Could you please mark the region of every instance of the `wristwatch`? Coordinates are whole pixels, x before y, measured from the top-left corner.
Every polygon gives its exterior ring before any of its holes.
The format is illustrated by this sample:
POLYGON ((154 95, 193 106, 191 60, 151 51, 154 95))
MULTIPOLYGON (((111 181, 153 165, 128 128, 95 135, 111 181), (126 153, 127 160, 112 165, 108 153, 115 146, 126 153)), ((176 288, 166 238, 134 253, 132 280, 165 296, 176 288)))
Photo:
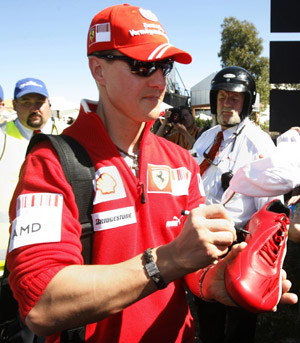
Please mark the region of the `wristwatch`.
POLYGON ((156 285, 158 289, 163 289, 167 287, 167 284, 165 283, 155 262, 152 255, 152 248, 147 248, 149 249, 146 249, 143 255, 145 260, 145 268, 148 276, 153 280, 156 285))

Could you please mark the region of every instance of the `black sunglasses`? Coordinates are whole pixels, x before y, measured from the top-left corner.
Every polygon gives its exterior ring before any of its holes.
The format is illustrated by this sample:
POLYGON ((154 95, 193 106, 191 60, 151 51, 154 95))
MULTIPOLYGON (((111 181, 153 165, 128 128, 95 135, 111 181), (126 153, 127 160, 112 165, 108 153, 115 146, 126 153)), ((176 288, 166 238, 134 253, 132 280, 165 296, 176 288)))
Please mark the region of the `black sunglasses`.
POLYGON ((162 69, 163 75, 165 77, 170 73, 173 67, 174 62, 172 59, 162 60, 164 61, 150 62, 145 62, 136 60, 126 56, 104 55, 99 54, 95 53, 90 54, 99 58, 103 58, 111 61, 116 60, 121 60, 125 62, 130 66, 131 70, 131 72, 140 76, 147 77, 151 75, 156 71, 159 69, 162 69))

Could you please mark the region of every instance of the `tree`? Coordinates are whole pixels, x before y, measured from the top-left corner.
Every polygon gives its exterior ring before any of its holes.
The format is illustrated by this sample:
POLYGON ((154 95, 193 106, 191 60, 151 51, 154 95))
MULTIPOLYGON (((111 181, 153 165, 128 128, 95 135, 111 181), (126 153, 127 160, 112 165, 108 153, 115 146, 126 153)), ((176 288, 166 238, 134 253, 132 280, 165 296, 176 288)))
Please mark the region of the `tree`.
POLYGON ((260 100, 264 108, 269 102, 269 93, 270 89, 269 78, 269 59, 265 57, 260 56, 263 50, 262 39, 258 37, 258 32, 253 24, 246 21, 240 21, 233 17, 225 18, 221 26, 222 30, 221 35, 221 47, 218 55, 221 59, 221 64, 222 68, 228 66, 239 66, 244 68, 250 72, 254 76, 257 87, 257 91, 260 95, 260 100))

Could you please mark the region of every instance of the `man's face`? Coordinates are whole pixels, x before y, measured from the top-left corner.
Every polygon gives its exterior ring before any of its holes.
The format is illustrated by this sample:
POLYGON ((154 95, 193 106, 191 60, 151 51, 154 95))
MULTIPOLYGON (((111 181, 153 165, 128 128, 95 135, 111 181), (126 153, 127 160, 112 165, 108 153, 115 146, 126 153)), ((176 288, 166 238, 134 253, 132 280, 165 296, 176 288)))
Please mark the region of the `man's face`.
POLYGON ((237 125, 241 122, 240 113, 242 112, 244 101, 244 93, 239 92, 235 92, 220 90, 217 95, 217 120, 220 125, 225 127, 237 125))
POLYGON ((194 118, 192 114, 186 109, 182 109, 181 114, 182 112, 183 118, 183 124, 187 127, 185 128, 189 128, 193 126, 194 122, 194 118))
POLYGON ((39 94, 34 93, 30 93, 23 96, 13 101, 15 111, 17 112, 18 119, 20 120, 21 124, 28 128, 33 130, 37 129, 41 129, 47 122, 51 115, 49 99, 39 94))
POLYGON ((100 58, 97 62, 101 67, 101 76, 101 97, 113 110, 116 116, 118 112, 123 118, 127 117, 127 119, 139 124, 142 122, 158 119, 160 112, 160 105, 162 102, 164 97, 166 84, 166 79, 163 75, 162 70, 158 70, 148 77, 143 77, 132 73, 128 64, 123 61, 108 62, 100 58))

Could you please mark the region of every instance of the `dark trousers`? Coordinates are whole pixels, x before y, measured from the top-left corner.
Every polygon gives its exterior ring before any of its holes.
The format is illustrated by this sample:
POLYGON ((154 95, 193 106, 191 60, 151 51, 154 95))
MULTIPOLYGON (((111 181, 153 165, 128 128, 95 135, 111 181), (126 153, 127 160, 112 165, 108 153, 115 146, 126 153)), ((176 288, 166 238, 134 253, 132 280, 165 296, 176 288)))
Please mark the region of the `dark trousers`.
POLYGON ((201 343, 254 343, 257 315, 238 307, 232 307, 217 303, 206 302, 195 297, 195 305, 198 317, 199 325, 199 335, 201 343))

